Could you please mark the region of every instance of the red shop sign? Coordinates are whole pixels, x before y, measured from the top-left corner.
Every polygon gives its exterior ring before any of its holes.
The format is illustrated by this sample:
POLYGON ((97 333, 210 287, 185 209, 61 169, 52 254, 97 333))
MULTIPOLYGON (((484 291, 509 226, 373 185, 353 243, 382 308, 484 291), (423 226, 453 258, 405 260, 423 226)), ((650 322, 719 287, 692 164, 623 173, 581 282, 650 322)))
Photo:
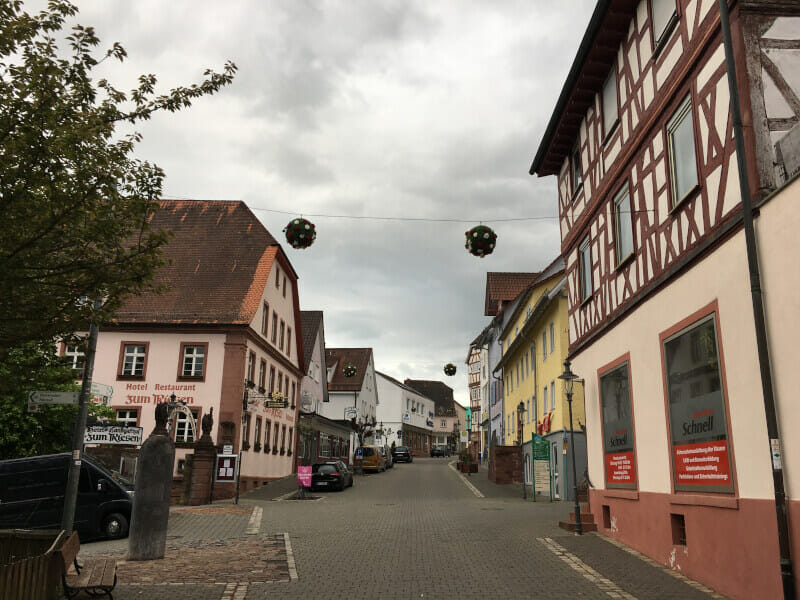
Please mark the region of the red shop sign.
POLYGON ((633 451, 626 452, 612 453, 605 455, 606 465, 606 476, 608 484, 635 484, 634 473, 634 458, 633 451))
POLYGON ((680 485, 716 486, 727 487, 731 485, 727 440, 713 441, 673 446, 676 477, 676 483, 680 485))

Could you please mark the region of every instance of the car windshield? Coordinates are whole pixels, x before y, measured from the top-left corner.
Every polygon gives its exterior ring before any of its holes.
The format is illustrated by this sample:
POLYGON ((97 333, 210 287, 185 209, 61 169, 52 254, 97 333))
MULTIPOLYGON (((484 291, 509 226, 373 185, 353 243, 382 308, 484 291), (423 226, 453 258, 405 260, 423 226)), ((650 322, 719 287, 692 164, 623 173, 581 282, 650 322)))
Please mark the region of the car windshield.
POLYGON ((329 474, 337 472, 339 470, 333 465, 320 465, 320 466, 317 472, 320 474, 329 474))
POLYGON ((407 452, 408 450, 408 448, 404 446, 400 446, 396 448, 397 453, 398 452, 407 452))
POLYGON ((362 449, 364 458, 365 457, 369 457, 374 456, 374 448, 372 448, 365 447, 363 448, 362 449))

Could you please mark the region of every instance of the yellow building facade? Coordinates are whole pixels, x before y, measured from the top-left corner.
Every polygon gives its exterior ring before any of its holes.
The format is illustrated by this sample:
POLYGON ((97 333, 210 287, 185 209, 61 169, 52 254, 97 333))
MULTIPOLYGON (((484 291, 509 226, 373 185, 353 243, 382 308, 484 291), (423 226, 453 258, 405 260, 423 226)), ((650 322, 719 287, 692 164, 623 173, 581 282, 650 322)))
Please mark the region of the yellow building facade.
MULTIPOLYGON (((526 484, 533 481, 531 446, 533 434, 540 435, 551 443, 550 471, 552 475, 554 496, 560 498, 571 497, 571 472, 567 470, 568 447, 570 436, 569 408, 563 380, 558 378, 564 371, 564 364, 568 351, 569 337, 566 288, 564 276, 563 261, 559 258, 542 273, 521 295, 500 337, 504 354, 494 373, 499 376, 502 372, 503 390, 503 445, 522 445, 526 484)), ((583 476, 586 461, 585 440, 582 428, 585 422, 582 380, 574 384, 572 408, 573 427, 576 438, 576 463, 579 478, 583 476)))

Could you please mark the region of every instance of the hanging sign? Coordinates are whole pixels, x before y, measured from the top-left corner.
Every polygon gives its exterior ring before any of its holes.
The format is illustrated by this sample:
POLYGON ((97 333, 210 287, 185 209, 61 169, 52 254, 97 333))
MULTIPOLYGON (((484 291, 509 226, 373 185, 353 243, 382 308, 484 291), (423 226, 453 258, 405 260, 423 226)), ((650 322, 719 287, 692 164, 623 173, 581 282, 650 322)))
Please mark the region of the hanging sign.
POLYGON ((84 444, 136 445, 142 445, 143 427, 133 427, 102 425, 88 425, 85 431, 84 438, 84 444))

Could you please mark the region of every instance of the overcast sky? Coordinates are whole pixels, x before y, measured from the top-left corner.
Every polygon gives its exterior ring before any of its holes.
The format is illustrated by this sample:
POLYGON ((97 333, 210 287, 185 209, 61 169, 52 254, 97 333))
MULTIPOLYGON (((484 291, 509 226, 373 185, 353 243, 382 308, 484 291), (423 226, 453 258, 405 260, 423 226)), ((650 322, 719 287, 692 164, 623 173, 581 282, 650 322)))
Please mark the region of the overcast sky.
POLYGON ((539 271, 559 254, 554 177, 540 180, 527 173, 594 6, 592 0, 498 2, 413 0, 320 2, 282 1, 219 2, 146 0, 131 2, 97 0, 80 2, 79 24, 94 26, 105 47, 119 41, 129 53, 127 62, 104 65, 101 74, 123 89, 133 87, 139 73, 156 73, 162 90, 200 80, 204 68, 220 69, 228 58, 240 68, 233 85, 179 113, 160 116, 136 128, 145 136, 136 153, 166 170, 164 198, 244 200, 274 236, 283 241, 282 229, 293 215, 304 214, 317 225, 318 238, 310 249, 299 251, 283 244, 299 276, 301 309, 324 311, 328 347, 373 347, 377 369, 397 378, 439 379, 454 387, 457 401, 468 404, 465 360, 470 342, 490 320, 483 315, 486 271, 539 271), (482 260, 464 250, 464 231, 483 220, 498 233, 496 252, 482 260), (469 220, 469 223, 403 222, 316 217, 312 214, 469 220), (458 365, 458 374, 448 379, 441 370, 448 361, 458 365), (493 219, 539 217, 535 220, 492 223, 493 219))

